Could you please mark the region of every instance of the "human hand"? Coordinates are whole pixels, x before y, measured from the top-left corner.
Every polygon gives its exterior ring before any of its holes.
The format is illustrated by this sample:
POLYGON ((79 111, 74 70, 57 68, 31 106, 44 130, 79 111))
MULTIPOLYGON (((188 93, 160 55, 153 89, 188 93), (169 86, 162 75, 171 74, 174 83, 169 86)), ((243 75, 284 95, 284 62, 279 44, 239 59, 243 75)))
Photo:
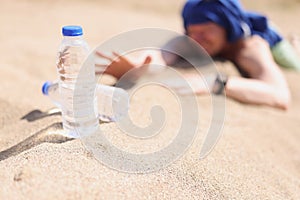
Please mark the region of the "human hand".
POLYGON ((142 62, 138 63, 131 60, 127 57, 120 55, 115 52, 111 52, 114 54, 111 56, 109 56, 102 53, 103 52, 96 51, 96 56, 97 56, 110 62, 109 64, 101 64, 97 63, 95 64, 96 68, 96 74, 101 74, 103 73, 111 75, 118 79, 119 79, 126 73, 132 69, 135 68, 148 64, 150 64, 151 60, 152 60, 150 56, 146 56, 142 62), (105 69, 104 71, 101 69, 105 69))

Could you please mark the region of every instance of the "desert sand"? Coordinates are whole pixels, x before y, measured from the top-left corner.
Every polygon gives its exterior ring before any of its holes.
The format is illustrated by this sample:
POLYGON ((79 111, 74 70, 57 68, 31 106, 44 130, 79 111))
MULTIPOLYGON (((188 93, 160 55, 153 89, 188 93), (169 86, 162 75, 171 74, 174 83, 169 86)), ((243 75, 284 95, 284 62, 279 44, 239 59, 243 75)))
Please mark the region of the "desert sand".
MULTIPOLYGON (((207 199, 300 199, 300 94, 299 73, 284 70, 292 93, 292 103, 288 112, 262 106, 245 105, 229 99, 226 102, 226 116, 221 138, 210 155, 202 160, 198 159, 205 131, 210 123, 209 97, 201 97, 197 98, 201 111, 201 125, 198 136, 188 151, 178 160, 160 171, 144 174, 130 174, 111 169, 100 162, 87 150, 79 139, 67 140, 62 137, 54 137, 48 134, 61 132, 61 117, 50 101, 41 92, 41 86, 45 80, 55 80, 57 76, 55 66, 57 49, 61 39, 61 26, 71 24, 83 25, 87 41, 93 49, 102 42, 119 33, 143 27, 157 27, 182 32, 180 11, 183 1, 162 1, 154 0, 148 2, 132 0, 116 1, 88 1, 78 0, 72 1, 52 0, 41 1, 29 0, 2 0, 0 10, 1 31, 0 36, 0 181, 0 199, 207 199), (24 147, 9 148, 23 141, 27 142, 24 147)), ((287 38, 291 33, 300 35, 300 28, 298 24, 300 5, 298 1, 270 0, 255 1, 243 0, 246 8, 267 14, 280 28, 287 38)), ((143 123, 148 120, 144 109, 148 102, 134 104, 136 117, 143 123)), ((161 100, 171 109, 176 104, 170 96, 162 94, 161 100)), ((117 138, 117 128, 112 124, 100 124, 117 138)), ((224 67, 230 70, 232 66, 227 63, 224 67)), ((175 127, 170 123, 170 129, 175 127)), ((134 148, 131 143, 128 148, 134 148)))

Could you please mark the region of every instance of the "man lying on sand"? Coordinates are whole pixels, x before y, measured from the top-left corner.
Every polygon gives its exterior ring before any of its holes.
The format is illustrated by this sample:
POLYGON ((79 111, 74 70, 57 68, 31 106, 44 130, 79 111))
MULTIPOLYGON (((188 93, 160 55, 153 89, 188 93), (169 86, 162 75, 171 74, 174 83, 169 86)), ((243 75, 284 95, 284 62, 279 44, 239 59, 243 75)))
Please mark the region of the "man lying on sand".
MULTIPOLYGON (((293 69, 300 70, 300 60, 289 43, 270 25, 266 17, 253 13, 245 11, 241 6, 238 0, 188 0, 183 7, 182 16, 185 30, 187 35, 193 39, 205 49, 208 54, 214 58, 220 58, 228 60, 234 63, 236 67, 241 73, 242 77, 229 77, 220 80, 224 86, 226 96, 241 102, 251 104, 266 105, 282 109, 287 109, 290 101, 290 92, 284 76, 279 66, 293 69)), ((125 57, 114 54, 120 58, 114 61, 107 67, 105 72, 119 78, 128 71, 133 68, 148 64, 153 60, 153 55, 145 58, 144 62, 137 64, 125 57)), ((105 55, 101 52, 97 52, 98 56, 112 61, 112 57, 105 55)), ((196 92, 200 94, 206 93, 203 87, 199 87, 196 92)), ((190 80, 197 77, 189 76, 190 80)))

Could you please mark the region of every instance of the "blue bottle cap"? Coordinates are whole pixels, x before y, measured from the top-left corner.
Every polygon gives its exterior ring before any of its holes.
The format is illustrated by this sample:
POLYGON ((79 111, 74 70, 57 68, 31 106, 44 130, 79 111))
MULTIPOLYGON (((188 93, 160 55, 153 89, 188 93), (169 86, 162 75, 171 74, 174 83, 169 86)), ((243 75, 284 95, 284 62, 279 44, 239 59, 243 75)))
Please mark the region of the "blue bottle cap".
POLYGON ((51 83, 53 82, 47 81, 43 84, 42 88, 42 92, 44 95, 48 95, 48 91, 49 87, 53 84, 51 83))
POLYGON ((81 26, 65 26, 62 28, 62 32, 63 36, 78 36, 83 35, 83 31, 81 26))

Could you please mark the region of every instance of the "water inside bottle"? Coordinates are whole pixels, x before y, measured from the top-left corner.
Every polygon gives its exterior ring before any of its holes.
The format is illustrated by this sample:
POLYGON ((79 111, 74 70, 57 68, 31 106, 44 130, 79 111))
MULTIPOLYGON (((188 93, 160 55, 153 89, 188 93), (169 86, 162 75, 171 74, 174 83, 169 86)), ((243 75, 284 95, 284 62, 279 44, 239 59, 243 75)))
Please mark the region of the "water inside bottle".
POLYGON ((89 134, 98 129, 98 121, 95 110, 95 103, 97 103, 96 97, 94 93, 96 85, 95 80, 94 66, 93 63, 89 63, 82 65, 86 55, 85 49, 80 46, 74 46, 68 47, 60 54, 58 65, 58 72, 60 76, 60 95, 61 95, 63 104, 62 109, 63 126, 66 131, 66 135, 73 137, 78 137, 89 134))

